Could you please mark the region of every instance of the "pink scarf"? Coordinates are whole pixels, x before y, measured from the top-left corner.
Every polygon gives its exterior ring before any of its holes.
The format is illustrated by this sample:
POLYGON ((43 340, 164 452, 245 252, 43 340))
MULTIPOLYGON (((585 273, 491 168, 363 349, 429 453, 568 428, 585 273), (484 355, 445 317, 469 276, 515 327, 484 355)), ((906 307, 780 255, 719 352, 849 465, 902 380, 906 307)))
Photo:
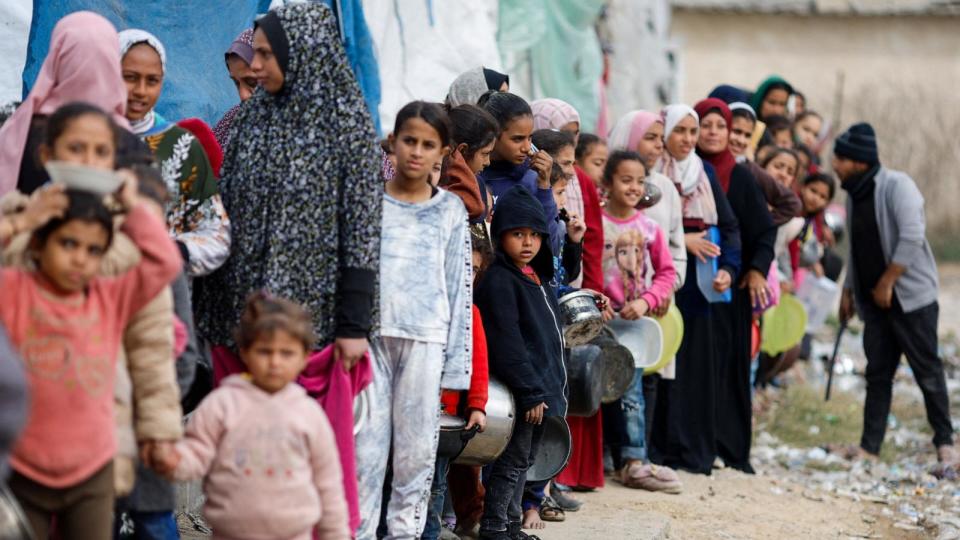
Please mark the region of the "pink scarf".
POLYGON ((124 116, 127 93, 121 73, 121 62, 117 32, 109 21, 93 12, 81 11, 66 16, 58 22, 52 33, 49 51, 29 95, 0 130, 0 197, 15 189, 33 115, 51 115, 61 105, 79 101, 96 105, 111 115, 122 128, 130 128, 124 116))
POLYGON ((608 144, 611 150, 636 151, 638 143, 643 139, 649 129, 656 123, 663 123, 663 119, 657 114, 642 110, 634 110, 621 117, 611 131, 608 140, 608 144))
POLYGON ((533 101, 530 105, 533 113, 534 127, 535 130, 546 129, 554 129, 558 130, 571 122, 580 123, 580 117, 575 108, 566 102, 555 98, 546 98, 533 101))

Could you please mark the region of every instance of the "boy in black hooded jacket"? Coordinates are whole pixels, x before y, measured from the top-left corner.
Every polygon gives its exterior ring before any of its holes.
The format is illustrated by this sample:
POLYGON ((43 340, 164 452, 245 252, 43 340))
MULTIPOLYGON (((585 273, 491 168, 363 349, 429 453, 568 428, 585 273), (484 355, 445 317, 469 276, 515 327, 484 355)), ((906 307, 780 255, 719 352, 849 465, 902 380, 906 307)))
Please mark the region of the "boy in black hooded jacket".
POLYGON ((499 198, 491 227, 491 234, 497 256, 478 285, 475 294, 475 302, 484 320, 491 373, 511 389, 517 408, 517 420, 508 446, 492 466, 487 484, 480 538, 500 540, 522 538, 520 531, 522 514, 520 503, 527 470, 532 463, 543 432, 543 419, 547 416, 564 416, 566 411, 566 374, 563 355, 563 344, 556 297, 549 284, 554 274, 547 222, 541 204, 522 187, 513 187, 499 198))

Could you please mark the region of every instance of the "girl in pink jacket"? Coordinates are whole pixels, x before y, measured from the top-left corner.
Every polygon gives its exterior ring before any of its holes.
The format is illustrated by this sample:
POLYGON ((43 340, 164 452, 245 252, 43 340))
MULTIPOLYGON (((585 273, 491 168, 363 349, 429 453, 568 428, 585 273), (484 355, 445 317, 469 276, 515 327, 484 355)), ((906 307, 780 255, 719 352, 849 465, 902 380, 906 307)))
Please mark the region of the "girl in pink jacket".
POLYGON ((213 529, 214 539, 309 540, 315 531, 321 540, 349 540, 351 536, 336 443, 328 419, 316 401, 308 397, 305 390, 293 382, 305 366, 314 338, 310 317, 300 305, 258 292, 247 301, 237 334, 239 353, 249 372, 228 377, 200 405, 191 418, 184 437, 171 454, 155 461, 158 468, 179 481, 203 478, 206 501, 203 513, 213 529))
POLYGON ((609 195, 603 214, 604 238, 605 242, 603 258, 604 284, 604 293, 608 295, 614 308, 625 319, 637 319, 656 309, 671 299, 676 272, 666 239, 658 224, 635 208, 644 194, 646 169, 635 152, 616 151, 608 162, 604 177, 604 185, 609 195))

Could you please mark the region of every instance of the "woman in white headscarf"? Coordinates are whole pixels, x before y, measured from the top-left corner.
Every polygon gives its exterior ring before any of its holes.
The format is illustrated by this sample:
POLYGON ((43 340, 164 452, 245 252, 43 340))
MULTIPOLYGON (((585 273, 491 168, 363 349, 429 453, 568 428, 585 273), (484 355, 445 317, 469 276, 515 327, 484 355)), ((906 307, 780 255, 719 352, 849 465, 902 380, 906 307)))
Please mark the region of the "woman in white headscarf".
POLYGON ((167 209, 167 220, 185 261, 185 269, 190 277, 207 275, 221 266, 229 254, 230 242, 230 223, 221 200, 215 172, 201 143, 193 133, 166 120, 154 110, 161 93, 167 65, 166 51, 157 37, 143 30, 131 29, 119 33, 122 76, 127 88, 126 118, 130 123, 132 131, 143 139, 155 156, 170 197, 167 209))
POLYGON ((717 257, 717 273, 710 286, 717 292, 727 291, 735 281, 740 265, 740 239, 736 219, 720 185, 709 177, 702 161, 695 151, 699 133, 699 116, 690 106, 679 104, 666 107, 661 114, 665 132, 665 152, 654 169, 669 178, 680 194, 683 208, 683 221, 688 257, 685 285, 676 293, 676 304, 683 316, 684 326, 683 340, 676 358, 676 379, 659 381, 649 454, 653 462, 699 474, 710 474, 716 455, 715 400, 717 393, 717 354, 714 347, 711 305, 698 285, 696 262, 702 258, 717 257), (711 227, 719 229, 719 246, 704 238, 711 227))

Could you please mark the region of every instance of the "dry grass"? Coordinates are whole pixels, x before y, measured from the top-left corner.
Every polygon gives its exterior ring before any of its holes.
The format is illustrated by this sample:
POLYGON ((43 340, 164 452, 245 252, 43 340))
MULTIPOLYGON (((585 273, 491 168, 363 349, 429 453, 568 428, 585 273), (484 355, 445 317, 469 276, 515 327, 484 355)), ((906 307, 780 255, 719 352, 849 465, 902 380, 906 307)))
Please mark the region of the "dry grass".
MULTIPOLYGON (((822 447, 828 444, 858 444, 863 426, 863 393, 834 391, 829 402, 825 402, 822 387, 805 384, 794 384, 781 392, 773 406, 758 418, 758 423, 763 424, 770 433, 787 445, 801 448, 822 447)), ((924 405, 912 397, 895 393, 891 411, 897 422, 911 429, 923 432, 930 432, 926 421, 924 405)), ((897 451, 893 444, 885 444, 881 453, 881 460, 890 461, 895 459, 897 451)))

